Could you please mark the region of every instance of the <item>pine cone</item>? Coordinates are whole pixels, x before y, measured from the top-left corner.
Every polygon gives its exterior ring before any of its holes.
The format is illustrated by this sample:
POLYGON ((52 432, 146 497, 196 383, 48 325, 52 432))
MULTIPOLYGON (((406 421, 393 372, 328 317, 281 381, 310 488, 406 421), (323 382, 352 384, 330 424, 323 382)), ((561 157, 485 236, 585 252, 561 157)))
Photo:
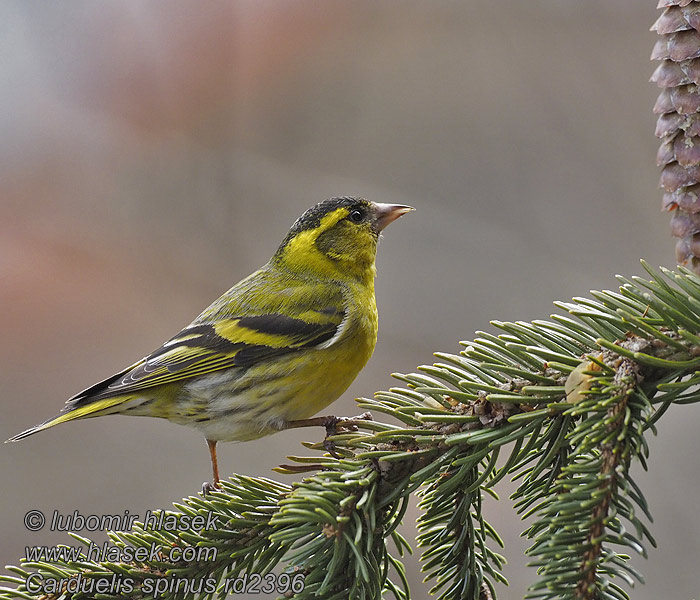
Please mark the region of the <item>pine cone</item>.
POLYGON ((662 61, 650 79, 662 89, 654 108, 654 113, 659 115, 656 128, 656 135, 663 140, 657 155, 657 164, 663 167, 660 183, 664 191, 662 208, 674 212, 671 222, 672 234, 679 239, 676 245, 676 258, 679 263, 688 266, 700 275, 700 0, 660 0, 657 7, 665 10, 652 27, 660 36, 652 52, 651 59, 662 61))

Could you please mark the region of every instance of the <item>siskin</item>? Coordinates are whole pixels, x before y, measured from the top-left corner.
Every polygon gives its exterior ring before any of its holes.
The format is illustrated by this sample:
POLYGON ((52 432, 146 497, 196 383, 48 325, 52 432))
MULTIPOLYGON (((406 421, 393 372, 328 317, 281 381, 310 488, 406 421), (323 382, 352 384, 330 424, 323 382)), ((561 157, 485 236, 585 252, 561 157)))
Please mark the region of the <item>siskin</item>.
POLYGON ((216 442, 251 440, 291 427, 325 423, 324 418, 309 419, 343 394, 371 356, 377 339, 377 313, 374 290, 375 258, 380 231, 412 208, 407 206, 380 204, 351 196, 325 200, 304 213, 294 224, 269 262, 219 297, 189 325, 150 354, 129 367, 73 396, 56 416, 9 439, 13 442, 66 421, 112 414, 158 417, 196 428, 204 434, 210 451, 214 483, 205 485, 205 490, 219 486, 216 442))

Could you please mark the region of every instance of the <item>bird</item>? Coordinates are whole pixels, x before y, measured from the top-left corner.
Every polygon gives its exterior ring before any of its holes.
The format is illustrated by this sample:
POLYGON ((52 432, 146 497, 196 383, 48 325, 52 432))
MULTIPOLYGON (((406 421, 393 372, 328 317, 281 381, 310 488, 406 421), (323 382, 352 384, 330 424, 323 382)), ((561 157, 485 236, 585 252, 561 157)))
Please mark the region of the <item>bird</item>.
POLYGON ((375 260, 379 238, 385 227, 414 208, 405 205, 376 203, 359 197, 332 197, 313 206, 297 219, 268 263, 230 288, 196 317, 193 321, 151 353, 125 369, 69 398, 59 414, 10 438, 8 442, 17 441, 54 426, 74 420, 114 414, 157 417, 200 430, 209 448, 213 480, 202 485, 204 493, 221 488, 216 450, 217 442, 253 440, 292 427, 335 424, 335 417, 312 417, 342 395, 371 357, 377 340, 378 320, 374 284, 376 273, 375 260))

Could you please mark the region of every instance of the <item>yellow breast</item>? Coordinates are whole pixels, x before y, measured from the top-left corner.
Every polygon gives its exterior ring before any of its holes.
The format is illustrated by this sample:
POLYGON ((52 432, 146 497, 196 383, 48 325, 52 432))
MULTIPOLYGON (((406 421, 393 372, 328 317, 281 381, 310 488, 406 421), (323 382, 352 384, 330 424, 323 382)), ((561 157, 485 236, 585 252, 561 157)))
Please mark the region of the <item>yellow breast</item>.
POLYGON ((293 396, 285 403, 284 412, 286 420, 306 419, 319 412, 342 395, 371 357, 377 341, 378 321, 374 290, 369 293, 365 290, 350 290, 348 301, 348 315, 335 338, 320 346, 306 351, 303 360, 296 361, 291 356, 289 365, 294 371, 294 375, 290 379, 290 387, 295 388, 293 396))

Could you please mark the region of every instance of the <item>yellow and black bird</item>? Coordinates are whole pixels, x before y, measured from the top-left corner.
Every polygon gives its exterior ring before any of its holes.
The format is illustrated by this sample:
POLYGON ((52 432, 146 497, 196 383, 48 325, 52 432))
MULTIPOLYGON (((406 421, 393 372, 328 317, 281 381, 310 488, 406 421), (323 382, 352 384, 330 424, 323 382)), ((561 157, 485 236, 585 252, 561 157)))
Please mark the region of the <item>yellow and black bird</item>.
POLYGON ((58 415, 7 440, 16 441, 66 421, 112 414, 159 417, 200 430, 206 438, 211 455, 214 488, 219 486, 216 442, 252 440, 283 429, 322 422, 309 418, 341 396, 371 356, 377 339, 377 313, 374 288, 376 250, 381 230, 413 208, 407 206, 381 204, 354 197, 341 197, 325 200, 305 212, 294 224, 269 262, 219 297, 190 324, 156 350, 129 367, 70 398, 58 415))

